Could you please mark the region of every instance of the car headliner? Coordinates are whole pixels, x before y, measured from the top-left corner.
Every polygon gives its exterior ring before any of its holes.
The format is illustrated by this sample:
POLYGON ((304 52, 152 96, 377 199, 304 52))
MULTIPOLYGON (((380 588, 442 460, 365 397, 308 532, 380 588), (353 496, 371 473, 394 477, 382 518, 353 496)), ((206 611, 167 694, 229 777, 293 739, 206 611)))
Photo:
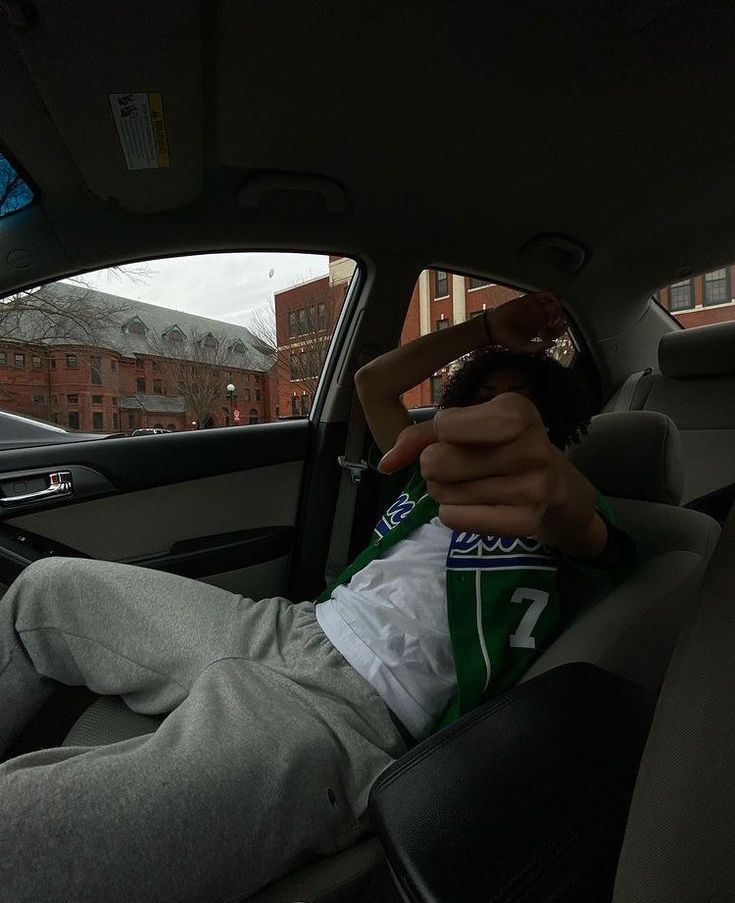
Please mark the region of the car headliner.
POLYGON ((18 28, 0 16, 0 137, 41 191, 39 204, 0 223, 0 292, 118 261, 211 249, 278 248, 352 254, 392 275, 381 302, 387 307, 426 264, 491 275, 521 285, 543 285, 558 290, 597 339, 613 336, 645 315, 651 290, 685 274, 719 266, 733 257, 735 181, 735 53, 735 6, 727 2, 572 0, 518 3, 429 0, 408 3, 332 2, 132 2, 60 3, 36 0, 37 18, 18 28), (107 94, 138 91, 162 92, 171 156, 171 168, 129 172, 122 159, 107 94), (544 232, 558 234, 585 250, 585 266, 571 273, 565 255, 526 242, 544 232), (10 249, 27 250, 21 269, 8 262, 10 249), (254 186, 251 201, 237 202, 242 185, 254 186), (312 181, 293 181, 293 174, 307 174, 312 181))

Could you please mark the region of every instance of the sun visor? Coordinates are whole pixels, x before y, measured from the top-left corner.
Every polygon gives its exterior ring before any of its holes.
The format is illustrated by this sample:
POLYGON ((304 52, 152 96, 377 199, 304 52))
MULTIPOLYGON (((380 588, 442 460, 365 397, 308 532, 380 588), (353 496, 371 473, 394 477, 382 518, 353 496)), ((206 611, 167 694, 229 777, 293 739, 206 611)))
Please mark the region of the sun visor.
POLYGON ((694 377, 715 376, 735 373, 735 322, 722 323, 674 331, 665 335, 659 342, 659 366, 662 373, 668 377, 681 379, 694 377))
POLYGON ((38 17, 26 28, 9 29, 33 81, 88 188, 102 199, 113 199, 128 213, 151 213, 179 207, 194 201, 202 191, 202 88, 199 4, 193 0, 179 0, 174 11, 169 3, 130 2, 118 4, 113 16, 108 3, 69 4, 43 0, 37 3, 38 17))

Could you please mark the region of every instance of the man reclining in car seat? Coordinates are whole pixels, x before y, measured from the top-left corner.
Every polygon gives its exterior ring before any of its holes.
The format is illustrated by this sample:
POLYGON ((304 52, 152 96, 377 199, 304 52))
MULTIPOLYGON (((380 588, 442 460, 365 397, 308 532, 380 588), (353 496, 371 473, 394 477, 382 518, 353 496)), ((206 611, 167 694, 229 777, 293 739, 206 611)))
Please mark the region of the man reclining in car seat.
POLYGON ((282 598, 253 601, 195 581, 124 565, 76 559, 48 559, 30 566, 0 601, 0 749, 6 748, 52 692, 55 680, 122 697, 137 712, 170 713, 156 732, 104 746, 43 749, 8 760, 0 768, 0 896, 7 901, 238 901, 302 862, 352 844, 365 829, 367 796, 376 777, 405 750, 405 736, 418 740, 516 682, 558 631, 563 603, 556 592, 556 569, 564 562, 609 576, 624 567, 631 551, 598 493, 568 462, 560 449, 585 429, 591 412, 573 377, 542 353, 565 326, 561 304, 548 293, 536 293, 385 354, 359 371, 356 383, 371 428, 384 454, 380 469, 389 473, 419 461, 404 492, 380 519, 372 543, 318 600, 293 604, 282 598), (432 421, 412 426, 399 396, 447 363, 475 350, 449 384, 445 404, 432 421))

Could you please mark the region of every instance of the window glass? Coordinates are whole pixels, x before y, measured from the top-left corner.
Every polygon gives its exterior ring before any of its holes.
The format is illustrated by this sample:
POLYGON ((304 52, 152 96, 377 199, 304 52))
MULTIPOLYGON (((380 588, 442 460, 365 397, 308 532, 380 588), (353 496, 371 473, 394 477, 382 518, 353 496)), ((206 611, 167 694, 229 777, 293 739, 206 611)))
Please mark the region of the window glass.
POLYGON ((674 315, 682 327, 698 326, 735 320, 735 305, 733 297, 733 266, 725 266, 679 280, 664 286, 652 295, 655 301, 674 315))
MULTIPOLYGON (((443 330, 472 318, 483 316, 485 311, 497 307, 522 294, 520 290, 491 282, 484 277, 474 277, 443 271, 427 269, 421 273, 414 288, 401 337, 401 343, 405 344, 429 332, 443 330), (444 296, 439 296, 439 290, 444 290, 444 296), (451 295, 447 294, 451 284, 451 295)), ((403 401, 408 409, 437 404, 441 398, 445 384, 459 362, 452 362, 424 382, 404 394, 403 401)), ((563 366, 573 366, 579 352, 571 336, 567 331, 556 343, 550 353, 563 366)))
MULTIPOLYGON (((79 432, 67 436, 76 442, 99 434, 159 427, 174 431, 268 423, 285 416, 305 417, 311 410, 325 356, 356 265, 344 257, 269 252, 221 254, 171 258, 103 270, 49 284, 6 298, 0 304, 0 368, 0 409, 79 432)), ((40 440, 48 430, 39 422, 40 440)), ((0 435, 6 447, 12 436, 0 435)))
POLYGON ((34 193, 29 183, 20 175, 7 157, 0 153, 0 218, 4 217, 23 209, 31 204, 34 199, 34 193))

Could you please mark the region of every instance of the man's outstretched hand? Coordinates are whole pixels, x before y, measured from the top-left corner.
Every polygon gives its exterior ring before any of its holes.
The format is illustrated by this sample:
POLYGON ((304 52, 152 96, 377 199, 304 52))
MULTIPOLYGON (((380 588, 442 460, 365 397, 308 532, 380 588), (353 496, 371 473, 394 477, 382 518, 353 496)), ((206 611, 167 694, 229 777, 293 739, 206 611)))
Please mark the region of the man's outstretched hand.
POLYGON ((524 537, 533 536, 572 554, 587 558, 596 557, 604 548, 607 534, 604 522, 594 511, 595 490, 549 440, 539 413, 531 401, 518 393, 504 393, 485 403, 462 408, 449 408, 438 411, 433 420, 403 429, 393 448, 380 461, 379 470, 390 474, 418 459, 429 495, 439 504, 439 518, 449 528, 484 534, 524 537))

